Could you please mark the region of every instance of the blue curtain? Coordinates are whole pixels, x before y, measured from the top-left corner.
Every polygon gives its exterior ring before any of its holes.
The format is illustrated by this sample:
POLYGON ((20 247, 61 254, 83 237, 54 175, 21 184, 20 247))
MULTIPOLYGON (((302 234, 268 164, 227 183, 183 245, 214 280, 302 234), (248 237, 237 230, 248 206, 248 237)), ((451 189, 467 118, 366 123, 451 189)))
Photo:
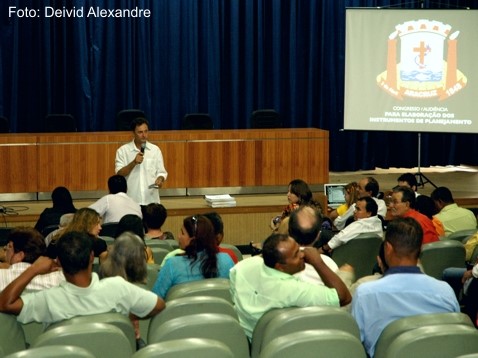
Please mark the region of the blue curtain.
MULTIPOLYGON (((12 132, 42 132, 47 113, 71 113, 76 118, 79 131, 114 131, 117 111, 129 108, 141 108, 150 120, 152 129, 161 130, 179 129, 183 114, 194 112, 208 112, 212 117, 216 129, 249 128, 251 111, 262 108, 273 108, 281 114, 285 127, 315 127, 330 130, 330 170, 352 170, 394 166, 417 166, 417 133, 343 131, 344 54, 345 48, 345 7, 459 8, 463 7, 478 8, 478 0, 435 1, 309 0, 8 0, 0 3, 0 114, 9 118, 12 132), (87 17, 89 7, 104 9, 150 9, 150 18, 113 18, 87 17), (82 17, 46 17, 43 10, 47 8, 84 10, 82 17), (9 7, 37 9, 40 17, 29 18, 11 15, 9 7)), ((478 164, 478 141, 475 135, 423 133, 421 165, 478 164)))

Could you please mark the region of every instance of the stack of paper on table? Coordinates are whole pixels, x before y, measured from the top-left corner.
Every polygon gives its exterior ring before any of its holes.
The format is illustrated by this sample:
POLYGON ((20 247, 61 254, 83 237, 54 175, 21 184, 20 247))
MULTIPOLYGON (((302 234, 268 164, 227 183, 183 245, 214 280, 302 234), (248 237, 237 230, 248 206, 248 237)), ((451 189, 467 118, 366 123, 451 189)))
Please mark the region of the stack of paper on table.
POLYGON ((223 194, 221 195, 205 195, 205 200, 206 198, 207 205, 213 208, 228 207, 235 207, 236 205, 236 200, 228 194, 223 194))

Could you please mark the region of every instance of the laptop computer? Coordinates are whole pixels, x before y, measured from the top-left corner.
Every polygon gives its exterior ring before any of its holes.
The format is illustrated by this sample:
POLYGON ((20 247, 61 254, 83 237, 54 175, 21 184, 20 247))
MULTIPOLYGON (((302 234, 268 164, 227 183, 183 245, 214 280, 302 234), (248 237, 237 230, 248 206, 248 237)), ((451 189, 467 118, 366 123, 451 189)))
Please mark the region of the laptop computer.
POLYGON ((345 188, 346 184, 324 184, 324 194, 326 195, 328 207, 335 209, 346 202, 345 195, 345 188))

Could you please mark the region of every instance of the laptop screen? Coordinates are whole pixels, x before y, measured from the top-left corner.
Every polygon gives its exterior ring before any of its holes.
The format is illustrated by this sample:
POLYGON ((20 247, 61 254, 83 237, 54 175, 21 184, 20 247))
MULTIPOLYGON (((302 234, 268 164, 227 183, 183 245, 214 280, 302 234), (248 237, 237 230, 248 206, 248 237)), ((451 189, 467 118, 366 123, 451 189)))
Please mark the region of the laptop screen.
POLYGON ((346 202, 345 197, 345 188, 346 184, 325 184, 324 187, 324 194, 326 195, 328 203, 328 206, 332 208, 336 208, 346 202))

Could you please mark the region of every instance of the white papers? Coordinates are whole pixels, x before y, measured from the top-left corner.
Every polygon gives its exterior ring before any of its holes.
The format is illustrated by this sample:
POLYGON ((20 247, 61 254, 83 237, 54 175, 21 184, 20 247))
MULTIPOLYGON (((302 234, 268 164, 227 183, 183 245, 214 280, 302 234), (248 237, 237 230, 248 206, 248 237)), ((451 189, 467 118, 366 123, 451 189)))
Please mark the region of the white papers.
POLYGON ((228 194, 224 194, 220 195, 205 195, 205 198, 207 205, 213 208, 228 207, 235 207, 236 205, 236 200, 228 194))

